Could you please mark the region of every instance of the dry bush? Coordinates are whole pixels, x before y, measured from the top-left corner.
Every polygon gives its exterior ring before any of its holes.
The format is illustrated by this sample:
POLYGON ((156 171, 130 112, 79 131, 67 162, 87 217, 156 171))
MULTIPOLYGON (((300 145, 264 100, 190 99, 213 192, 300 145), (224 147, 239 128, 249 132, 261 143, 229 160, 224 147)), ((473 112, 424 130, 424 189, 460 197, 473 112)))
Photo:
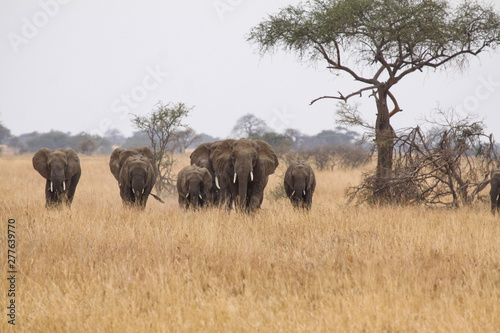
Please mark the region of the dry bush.
POLYGON ((399 134, 395 142, 394 149, 393 168, 392 172, 382 179, 373 172, 366 174, 362 184, 349 190, 351 199, 357 198, 359 202, 375 202, 377 192, 382 191, 389 194, 391 203, 402 204, 422 203, 431 206, 459 207, 465 205, 471 205, 480 199, 479 195, 490 182, 490 172, 493 161, 497 159, 496 146, 492 136, 484 134, 484 126, 483 122, 472 121, 470 117, 460 118, 453 112, 447 113, 442 112, 437 114, 442 118, 442 122, 433 122, 439 126, 425 134, 419 127, 406 130, 399 134))
MULTIPOLYGON (((49 210, 44 209, 44 181, 31 166, 31 156, 0 157, 0 187, 4 190, 0 200, 0 246, 6 254, 7 218, 15 218, 17 226, 17 313, 16 332, 233 332, 237 331, 336 332, 495 332, 500 326, 499 241, 500 236, 499 219, 492 216, 488 206, 454 210, 427 210, 421 207, 404 208, 362 206, 355 209, 345 204, 345 189, 359 183, 363 169, 316 171, 317 185, 310 213, 294 211, 288 201, 269 201, 269 191, 281 181, 277 176, 285 171, 284 164, 270 177, 262 209, 249 216, 217 209, 206 209, 195 212, 180 210, 175 199, 170 199, 163 205, 152 199, 144 211, 122 208, 118 187, 108 168, 109 156, 81 156, 82 174, 71 209, 49 210)), ((0 286, 5 306, 7 286, 5 263, 0 286)), ((175 171, 189 164, 189 155, 180 155, 175 171)), ((0 332, 12 332, 4 312, 0 325, 0 332)))

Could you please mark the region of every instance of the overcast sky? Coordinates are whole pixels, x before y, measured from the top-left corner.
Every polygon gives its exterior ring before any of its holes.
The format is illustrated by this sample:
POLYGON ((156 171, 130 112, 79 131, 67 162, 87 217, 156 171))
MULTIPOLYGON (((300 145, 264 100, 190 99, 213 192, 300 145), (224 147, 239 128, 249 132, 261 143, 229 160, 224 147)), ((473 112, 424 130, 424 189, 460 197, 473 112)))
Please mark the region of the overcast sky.
MULTIPOLYGON (((147 0, 82 1, 74 0, 0 0, 0 121, 16 135, 34 131, 43 132, 58 130, 75 134, 83 131, 102 135, 107 129, 115 128, 130 136, 133 130, 130 113, 147 115, 157 102, 182 102, 194 108, 186 122, 197 131, 224 138, 228 136, 237 119, 247 113, 253 113, 278 132, 291 127, 307 134, 313 134, 336 127, 334 113, 337 102, 333 100, 322 100, 309 107, 311 99, 340 91, 347 94, 358 86, 346 75, 335 76, 326 69, 323 63, 314 64, 300 63, 295 56, 281 52, 261 57, 257 52, 257 47, 247 42, 246 37, 252 27, 282 7, 300 2, 292 0, 147 0)), ((429 115, 438 104, 445 109, 452 107, 479 115, 488 125, 488 130, 500 139, 500 50, 472 59, 467 71, 425 72, 408 76, 392 90, 403 111, 392 118, 393 127, 397 128, 415 125, 424 116, 429 115)), ((363 115, 372 122, 375 117, 375 103, 372 97, 351 100, 360 102, 363 115)), ((500 11, 500 0, 491 1, 500 11)))

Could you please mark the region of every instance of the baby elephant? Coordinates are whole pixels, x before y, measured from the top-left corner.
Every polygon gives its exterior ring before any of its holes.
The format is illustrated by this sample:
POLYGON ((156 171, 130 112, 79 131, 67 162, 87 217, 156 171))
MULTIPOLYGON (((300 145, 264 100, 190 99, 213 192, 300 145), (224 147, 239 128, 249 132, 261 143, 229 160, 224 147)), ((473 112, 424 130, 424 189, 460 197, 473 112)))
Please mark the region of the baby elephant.
POLYGON ((491 205, 491 211, 493 215, 495 215, 495 211, 499 211, 500 207, 500 170, 497 166, 493 166, 491 174, 491 187, 490 191, 491 205))
POLYGON ((212 177, 208 169, 200 167, 196 165, 191 165, 183 168, 179 173, 177 179, 178 201, 181 208, 188 209, 190 206, 194 208, 201 207, 211 202, 212 177))
POLYGON ((45 191, 47 208, 57 207, 64 203, 70 206, 72 202, 81 174, 80 159, 72 148, 51 150, 47 148, 42 148, 34 154, 32 161, 34 169, 40 173, 46 180, 45 191))
POLYGON ((308 210, 311 208, 313 194, 316 186, 315 174, 310 166, 306 163, 298 161, 291 164, 285 173, 284 184, 286 194, 295 208, 304 208, 308 210))

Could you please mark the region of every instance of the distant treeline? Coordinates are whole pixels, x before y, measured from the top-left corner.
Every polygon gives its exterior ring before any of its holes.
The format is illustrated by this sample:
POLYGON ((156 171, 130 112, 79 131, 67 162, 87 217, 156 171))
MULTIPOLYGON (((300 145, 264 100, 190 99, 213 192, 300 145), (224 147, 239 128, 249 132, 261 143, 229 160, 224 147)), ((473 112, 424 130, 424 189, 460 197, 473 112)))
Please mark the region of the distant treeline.
MULTIPOLYGON (((46 147, 50 149, 63 148, 72 148, 79 153, 88 154, 110 154, 116 146, 124 148, 143 146, 150 146, 150 140, 145 133, 139 131, 135 132, 130 137, 126 137, 116 129, 106 133, 104 137, 96 135, 91 135, 83 132, 75 135, 58 131, 51 131, 47 133, 32 132, 16 136, 3 137, 2 143, 14 149, 18 154, 34 152, 41 148, 46 147)), ((339 128, 335 130, 325 130, 316 135, 305 135, 295 130, 288 130, 283 134, 272 132, 267 132, 259 134, 255 133, 249 133, 247 137, 253 139, 259 139, 267 142, 276 149, 282 151, 307 149, 325 146, 341 146, 352 145, 358 140, 358 133, 339 128)), ((178 146, 177 151, 182 152, 187 148, 194 148, 201 143, 215 141, 220 139, 206 134, 199 134, 197 139, 186 147, 178 146)))
MULTIPOLYGON (((87 154, 110 154, 115 147, 127 148, 145 146, 151 147, 151 141, 145 131, 135 131, 131 137, 126 137, 117 129, 108 130, 103 136, 93 135, 83 132, 75 135, 53 130, 47 133, 32 132, 16 136, 11 135, 10 130, 0 123, 0 144, 7 145, 15 154, 30 153, 34 152, 44 147, 51 149, 64 148, 71 148, 80 153, 87 154)), ((237 120, 230 137, 235 139, 246 138, 262 140, 268 142, 276 151, 280 155, 290 151, 303 151, 320 147, 351 146, 359 141, 359 134, 342 127, 337 127, 333 130, 325 130, 315 135, 305 135, 294 129, 287 129, 281 134, 266 126, 264 121, 251 114, 246 114, 237 120)), ((171 151, 183 152, 189 148, 194 148, 205 142, 212 142, 221 139, 205 134, 198 134, 188 126, 182 125, 169 136, 168 145, 171 151)))

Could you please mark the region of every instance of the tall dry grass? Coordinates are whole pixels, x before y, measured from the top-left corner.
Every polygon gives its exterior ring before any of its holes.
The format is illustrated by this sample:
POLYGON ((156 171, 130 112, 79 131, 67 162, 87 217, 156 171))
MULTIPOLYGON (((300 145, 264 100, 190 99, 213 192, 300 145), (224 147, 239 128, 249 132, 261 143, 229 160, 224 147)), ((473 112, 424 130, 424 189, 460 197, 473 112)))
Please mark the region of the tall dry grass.
MULTIPOLYGON (((445 332, 500 332, 500 218, 491 216, 487 205, 457 210, 431 210, 420 207, 353 207, 346 204, 344 194, 346 187, 358 183, 361 170, 347 171, 317 172, 317 187, 311 213, 295 212, 286 200, 271 201, 267 195, 262 209, 252 216, 212 209, 196 212, 184 212, 179 209, 175 197, 163 205, 151 198, 145 211, 123 209, 116 182, 108 169, 108 156, 82 157, 82 177, 71 209, 49 210, 44 209, 43 178, 31 167, 31 156, 0 157, 0 209, 1 223, 0 242, 3 272, 0 286, 3 314, 0 323, 0 331, 5 332, 13 329, 7 323, 6 239, 7 219, 13 217, 17 222, 17 318, 15 332, 107 332, 230 331, 445 332)), ((272 174, 266 192, 275 187, 280 178, 272 174)), ((188 162, 187 155, 179 158, 179 168, 188 162)))

